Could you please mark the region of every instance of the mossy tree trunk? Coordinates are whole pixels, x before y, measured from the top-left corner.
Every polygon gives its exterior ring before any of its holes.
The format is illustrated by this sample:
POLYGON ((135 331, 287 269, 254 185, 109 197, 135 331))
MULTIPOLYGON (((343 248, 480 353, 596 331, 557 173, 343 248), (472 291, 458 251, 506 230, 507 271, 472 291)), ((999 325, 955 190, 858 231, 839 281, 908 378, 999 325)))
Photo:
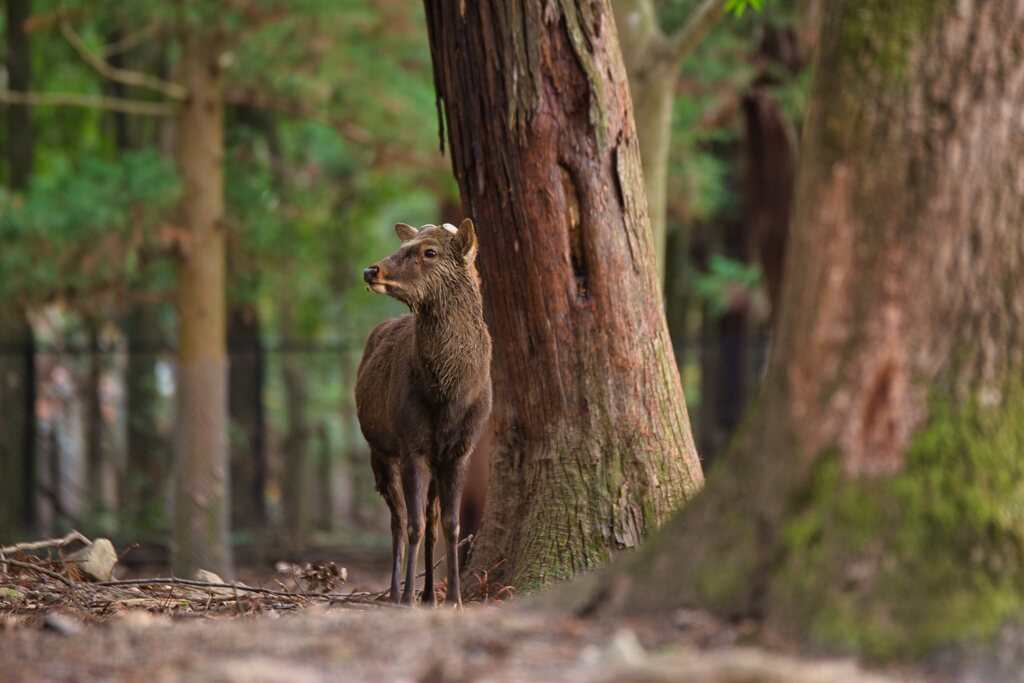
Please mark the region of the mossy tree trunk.
POLYGON ((479 226, 480 264, 487 318, 494 340, 494 409, 490 491, 469 571, 496 568, 490 576, 525 589, 591 569, 623 549, 634 547, 701 486, 703 477, 693 445, 680 381, 662 312, 636 132, 609 1, 425 1, 439 103, 443 104, 454 171, 467 209, 479 226))
POLYGON ((616 607, 628 612, 665 613, 687 604, 709 605, 725 615, 761 615, 771 628, 879 656, 914 654, 954 640, 990 636, 1000 623, 1024 608, 1021 562, 1024 555, 1024 458, 1024 202, 1024 133, 1021 128, 1024 89, 1024 12, 1015 0, 975 3, 844 0, 825 4, 820 57, 811 96, 778 329, 765 393, 749 415, 728 458, 711 474, 708 489, 641 552, 570 596, 580 608, 616 607))
POLYGON ((175 471, 173 566, 177 576, 190 576, 200 567, 227 577, 233 572, 228 534, 230 505, 227 446, 227 384, 225 286, 226 275, 223 180, 223 89, 220 64, 221 42, 211 29, 187 21, 182 30, 181 80, 190 94, 183 106, 178 128, 179 162, 183 184, 181 215, 189 236, 182 249, 176 298, 179 326, 175 471))
MULTIPOLYGON (((287 431, 282 447, 284 466, 285 525, 292 539, 306 539, 312 530, 315 499, 314 488, 314 460, 312 456, 311 435, 308 414, 309 399, 306 380, 303 376, 301 358, 298 353, 285 348, 281 354, 281 368, 286 405, 287 431)), ((282 301, 278 309, 278 321, 281 338, 285 344, 294 343, 298 337, 290 302, 282 301)))

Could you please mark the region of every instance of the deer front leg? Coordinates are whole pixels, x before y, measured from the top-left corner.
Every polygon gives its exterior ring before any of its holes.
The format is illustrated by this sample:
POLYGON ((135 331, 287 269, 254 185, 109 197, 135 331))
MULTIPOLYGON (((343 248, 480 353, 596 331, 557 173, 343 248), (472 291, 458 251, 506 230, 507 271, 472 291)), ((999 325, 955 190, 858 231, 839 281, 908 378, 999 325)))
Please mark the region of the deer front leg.
POLYGON ((402 481, 408 519, 407 530, 408 539, 406 564, 406 578, 402 601, 406 605, 415 605, 415 576, 419 550, 425 526, 425 518, 426 498, 430 475, 425 458, 419 455, 411 455, 403 459, 402 481))
POLYGON ((459 560, 457 551, 460 529, 459 519, 461 499, 468 462, 468 453, 445 463, 439 469, 438 483, 441 512, 441 524, 446 546, 446 562, 448 569, 448 590, 446 600, 447 604, 462 609, 459 560))

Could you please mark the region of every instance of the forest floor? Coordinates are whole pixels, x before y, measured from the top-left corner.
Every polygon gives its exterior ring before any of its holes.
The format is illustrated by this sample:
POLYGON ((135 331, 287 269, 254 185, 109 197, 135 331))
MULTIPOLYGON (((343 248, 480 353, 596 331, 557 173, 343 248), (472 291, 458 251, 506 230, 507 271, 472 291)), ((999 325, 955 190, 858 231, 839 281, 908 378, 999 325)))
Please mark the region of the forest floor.
MULTIPOLYGON (((868 669, 851 660, 814 657, 783 641, 767 637, 751 623, 726 624, 701 611, 680 611, 670 622, 555 616, 542 610, 543 596, 467 606, 465 610, 395 608, 375 598, 386 579, 382 565, 364 561, 348 566, 348 582, 330 589, 332 597, 304 595, 298 581, 294 594, 280 581, 249 568, 248 586, 277 584, 277 594, 165 585, 108 587, 71 581, 23 566, 10 567, 0 580, 0 635, 0 682, 47 681, 86 683, 94 681, 234 683, 352 681, 439 683, 560 681, 648 683, 880 683, 946 680, 942 668, 895 666, 868 669)), ((987 680, 983 677, 956 675, 957 680, 987 680)))

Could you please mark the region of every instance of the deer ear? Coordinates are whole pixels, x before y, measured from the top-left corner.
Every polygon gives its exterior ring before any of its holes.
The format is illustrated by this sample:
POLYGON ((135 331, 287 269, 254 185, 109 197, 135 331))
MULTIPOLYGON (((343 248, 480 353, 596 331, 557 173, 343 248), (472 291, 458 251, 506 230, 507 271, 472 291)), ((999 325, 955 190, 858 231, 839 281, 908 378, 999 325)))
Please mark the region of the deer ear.
POLYGON ((403 243, 413 239, 418 233, 418 229, 410 225, 403 223, 397 223, 395 226, 395 231, 397 235, 403 243))
POLYGON ((455 242, 467 262, 471 263, 475 260, 477 249, 477 239, 474 224, 470 218, 466 218, 462 222, 459 227, 455 236, 455 242))

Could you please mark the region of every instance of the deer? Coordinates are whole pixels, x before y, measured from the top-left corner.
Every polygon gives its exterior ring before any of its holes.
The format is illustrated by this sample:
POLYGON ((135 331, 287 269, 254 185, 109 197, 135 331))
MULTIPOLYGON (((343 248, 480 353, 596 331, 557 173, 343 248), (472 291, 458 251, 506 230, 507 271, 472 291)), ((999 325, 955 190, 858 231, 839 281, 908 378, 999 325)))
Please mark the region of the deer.
POLYGON ((458 552, 460 504, 470 456, 489 417, 492 403, 491 370, 491 339, 484 319, 479 277, 476 270, 477 238, 474 223, 467 217, 458 228, 451 224, 414 226, 399 222, 394 228, 402 244, 391 255, 364 269, 363 278, 371 291, 392 297, 408 306, 410 313, 379 323, 369 335, 357 373, 355 389, 356 410, 360 428, 370 448, 370 460, 377 488, 390 510, 392 539, 390 601, 399 605, 400 578, 405 540, 405 580, 401 604, 416 605, 415 574, 421 541, 425 541, 425 575, 423 603, 436 607, 432 553, 437 540, 438 519, 444 537, 448 575, 446 603, 462 609, 458 552))

